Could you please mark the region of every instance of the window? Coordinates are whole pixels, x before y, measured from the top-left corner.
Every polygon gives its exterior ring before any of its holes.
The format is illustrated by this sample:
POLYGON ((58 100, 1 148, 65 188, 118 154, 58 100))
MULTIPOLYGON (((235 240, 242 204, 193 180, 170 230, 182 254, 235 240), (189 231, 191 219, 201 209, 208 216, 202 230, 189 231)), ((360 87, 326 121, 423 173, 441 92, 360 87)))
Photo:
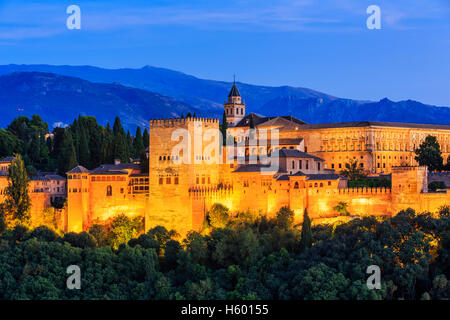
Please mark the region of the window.
POLYGON ((318 164, 318 171, 322 170, 321 169, 321 165, 320 162, 316 163, 318 164))
POLYGON ((166 177, 166 184, 171 184, 171 178, 170 177, 166 177))
POLYGON ((179 179, 180 178, 176 177, 174 179, 174 184, 178 185, 179 183, 179 179))
POLYGON ((163 183, 163 179, 161 176, 159 179, 159 185, 162 185, 163 183))
POLYGON ((292 160, 292 169, 295 169, 295 162, 296 161, 292 160))
POLYGON ((299 168, 301 171, 302 167, 302 160, 299 160, 299 168))
POLYGON ((305 170, 306 168, 308 171, 309 167, 309 160, 306 160, 305 170))
POLYGON ((110 186, 107 186, 106 196, 112 196, 112 186, 108 185, 110 186))
POLYGON ((299 185, 297 181, 296 181, 294 185, 294 189, 299 189, 299 185))
POLYGON ((124 188, 121 188, 120 191, 121 194, 125 193, 124 192, 124 188))
POLYGON ((331 181, 328 181, 328 186, 331 186, 331 181))
POLYGON ((338 166, 340 167, 338 168, 342 168, 342 164, 340 162, 338 166))

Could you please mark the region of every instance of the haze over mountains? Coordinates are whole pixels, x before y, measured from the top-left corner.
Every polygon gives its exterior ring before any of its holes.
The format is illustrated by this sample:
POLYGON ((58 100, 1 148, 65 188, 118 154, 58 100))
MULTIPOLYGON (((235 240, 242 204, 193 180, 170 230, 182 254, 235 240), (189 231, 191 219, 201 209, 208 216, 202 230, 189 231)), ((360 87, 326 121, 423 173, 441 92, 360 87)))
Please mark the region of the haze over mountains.
MULTIPOLYGON (((120 116, 125 126, 133 130, 136 125, 147 126, 149 118, 174 117, 190 112, 200 116, 216 117, 222 119, 223 104, 233 83, 201 79, 175 71, 147 66, 140 69, 106 69, 88 66, 12 65, 2 65, 0 69, 0 103, 3 115, 0 120, 0 126, 5 127, 15 116, 38 114, 52 126, 61 123, 71 123, 79 114, 95 116, 102 125, 113 121, 116 115, 120 116)), ((438 124, 450 124, 450 108, 426 105, 412 100, 394 102, 386 99, 376 102, 361 101, 339 98, 306 88, 257 86, 238 82, 237 85, 247 105, 247 112, 254 112, 264 115, 292 115, 310 123, 319 123, 353 121, 381 121, 438 124)))

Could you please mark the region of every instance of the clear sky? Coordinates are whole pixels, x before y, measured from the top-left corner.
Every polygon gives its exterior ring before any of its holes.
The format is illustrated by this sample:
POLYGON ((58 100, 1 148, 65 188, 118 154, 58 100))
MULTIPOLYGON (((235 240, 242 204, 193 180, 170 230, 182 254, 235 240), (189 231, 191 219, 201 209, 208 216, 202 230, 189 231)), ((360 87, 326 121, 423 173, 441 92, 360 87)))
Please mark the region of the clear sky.
POLYGON ((307 87, 340 97, 376 100, 387 97, 393 100, 412 99, 431 104, 450 106, 450 0, 271 0, 195 0, 59 1, 0 0, 0 64, 44 64, 92 65, 110 68, 131 67, 137 68, 148 65, 173 69, 202 78, 231 81, 235 72, 239 81, 263 85, 286 85, 307 87), (66 8, 73 3, 81 7, 81 30, 68 30, 66 26, 66 8), (369 30, 366 25, 368 5, 378 5, 381 10, 381 30, 369 30))

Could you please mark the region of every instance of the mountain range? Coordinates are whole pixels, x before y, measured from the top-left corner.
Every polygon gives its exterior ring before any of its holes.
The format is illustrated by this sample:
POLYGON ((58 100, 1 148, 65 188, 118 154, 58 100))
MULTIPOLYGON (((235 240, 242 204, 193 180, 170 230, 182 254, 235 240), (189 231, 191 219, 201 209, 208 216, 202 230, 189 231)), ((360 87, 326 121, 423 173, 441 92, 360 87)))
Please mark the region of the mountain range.
MULTIPOLYGON (((124 126, 133 129, 136 125, 147 126, 149 118, 174 117, 190 112, 200 116, 222 118, 223 104, 233 83, 228 82, 200 79, 177 71, 147 66, 139 69, 107 69, 89 66, 15 65, 1 65, 0 70, 0 103, 3 113, 0 119, 0 126, 6 126, 15 116, 38 114, 51 125, 70 123, 80 114, 95 116, 102 125, 113 121, 115 116, 120 116, 124 126)), ((237 82, 237 86, 247 105, 247 112, 253 112, 263 115, 292 115, 309 123, 320 123, 352 121, 381 121, 438 124, 450 124, 450 108, 433 106, 410 100, 394 102, 386 98, 379 101, 362 101, 340 98, 306 88, 259 86, 237 82)))

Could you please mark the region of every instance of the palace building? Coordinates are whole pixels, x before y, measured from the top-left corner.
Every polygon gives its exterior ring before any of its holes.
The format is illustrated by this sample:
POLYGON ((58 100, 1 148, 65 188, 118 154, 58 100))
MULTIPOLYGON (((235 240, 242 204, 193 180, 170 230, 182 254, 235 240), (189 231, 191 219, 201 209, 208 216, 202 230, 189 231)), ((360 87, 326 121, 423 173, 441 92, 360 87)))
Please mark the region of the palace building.
POLYGON ((218 119, 190 118, 150 119, 148 158, 149 156, 149 173, 141 173, 137 165, 119 164, 104 166, 90 171, 78 166, 68 173, 68 195, 67 230, 77 231, 86 229, 95 221, 104 221, 120 213, 145 216, 146 230, 159 224, 184 234, 190 230, 201 230, 207 210, 215 203, 223 204, 233 212, 244 211, 274 215, 282 206, 288 206, 295 212, 297 221, 301 219, 305 207, 312 218, 326 217, 336 214, 332 209, 340 202, 346 202, 350 213, 357 215, 392 215, 402 209, 410 207, 420 211, 425 210, 436 211, 441 205, 450 204, 450 189, 445 193, 429 193, 427 188, 428 168, 416 166, 414 151, 428 134, 436 136, 440 144, 445 160, 450 154, 450 126, 373 122, 361 122, 318 124, 309 124, 292 116, 279 116, 265 117, 253 113, 246 115, 246 108, 235 82, 224 105, 228 127, 227 134, 231 137, 232 145, 222 146, 219 140, 205 140, 204 133, 210 131, 219 131, 218 119), (349 160, 357 160, 362 169, 369 175, 391 174, 392 188, 348 188, 347 179, 339 174, 349 160), (173 153, 183 139, 187 148, 173 153), (276 167, 263 162, 262 158, 270 161, 276 167), (212 149, 211 156, 205 155, 208 148, 212 149), (177 131, 184 132, 174 136, 177 131))
MULTIPOLYGON (((234 82, 224 106, 227 124, 227 144, 222 146, 222 138, 214 134, 219 132, 219 119, 193 118, 150 119, 148 155, 149 164, 148 172, 135 163, 127 164, 118 162, 90 170, 78 165, 67 173, 67 206, 62 222, 63 230, 79 232, 87 229, 95 223, 106 223, 119 214, 144 217, 146 230, 158 225, 177 230, 182 235, 191 230, 201 230, 207 212, 214 203, 221 203, 233 212, 243 211, 273 215, 284 205, 294 210, 296 220, 300 221, 306 208, 311 218, 318 219, 337 215, 333 208, 340 202, 345 202, 351 215, 391 215, 409 207, 419 211, 436 211, 439 207, 450 204, 450 188, 445 192, 428 192, 428 170, 416 164, 414 151, 428 135, 436 136, 445 160, 450 156, 450 126, 362 121, 356 122, 321 124, 310 124, 291 116, 277 116, 265 117, 254 113, 246 114, 246 106, 234 82), (370 176, 391 175, 392 188, 349 188, 347 178, 338 174, 350 160, 357 160, 359 166, 370 176)), ((0 173, 0 188, 4 188, 5 180, 0 173)), ((0 169, 8 166, 0 162, 0 169)), ((36 186, 33 190, 42 190, 36 186)))

